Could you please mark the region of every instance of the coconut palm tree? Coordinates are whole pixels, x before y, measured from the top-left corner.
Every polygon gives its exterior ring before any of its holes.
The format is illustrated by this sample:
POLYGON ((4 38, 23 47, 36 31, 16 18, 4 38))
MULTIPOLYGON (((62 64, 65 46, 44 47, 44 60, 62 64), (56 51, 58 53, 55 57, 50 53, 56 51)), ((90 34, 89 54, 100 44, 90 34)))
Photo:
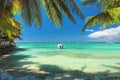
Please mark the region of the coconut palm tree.
POLYGON ((83 15, 80 10, 76 4, 74 0, 0 0, 0 11, 4 10, 6 7, 10 7, 11 9, 12 14, 17 12, 20 13, 25 22, 29 25, 32 25, 30 24, 34 23, 38 26, 39 26, 40 28, 42 19, 41 15, 42 13, 41 9, 44 8, 46 12, 48 17, 56 26, 60 27, 62 25, 63 17, 62 18, 63 13, 68 16, 70 20, 74 23, 75 23, 75 20, 71 12, 71 11, 75 12, 81 17, 83 17, 83 15))
MULTIPOLYGON (((0 26, 0 46, 5 47, 6 46, 15 45, 14 42, 15 39, 18 38, 20 39, 20 36, 22 28, 20 26, 20 22, 17 21, 13 19, 13 21, 11 18, 11 23, 6 22, 6 25, 3 20, 3 22, 0 26), (2 26, 1 27, 1 25, 2 25, 2 26)), ((3 18, 0 18, 0 22, 1 20, 3 18)))
POLYGON ((20 22, 19 22, 15 20, 13 15, 11 11, 11 7, 6 6, 0 13, 1 14, 0 19, 0 46, 4 46, 3 47, 7 45, 7 46, 13 44, 15 39, 20 37, 20 35, 22 28, 20 26, 20 22))
POLYGON ((98 3, 98 5, 102 7, 103 12, 102 12, 99 14, 95 16, 88 17, 87 22, 84 27, 83 30, 83 31, 87 28, 91 26, 93 26, 99 24, 99 23, 102 24, 102 28, 104 29, 108 26, 114 24, 120 24, 120 0, 108 0, 110 1, 104 0, 83 0, 83 3, 81 4, 88 6, 92 5, 90 4, 98 3))

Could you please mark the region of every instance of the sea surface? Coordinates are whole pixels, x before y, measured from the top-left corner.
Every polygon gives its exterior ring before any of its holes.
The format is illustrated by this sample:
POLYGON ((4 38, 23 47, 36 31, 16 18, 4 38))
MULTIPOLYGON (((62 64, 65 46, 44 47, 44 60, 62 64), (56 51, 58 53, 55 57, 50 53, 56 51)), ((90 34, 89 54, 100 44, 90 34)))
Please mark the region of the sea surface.
POLYGON ((22 68, 33 69, 39 71, 45 71, 45 68, 52 70, 58 71, 56 70, 59 68, 63 70, 79 70, 85 72, 103 72, 107 71, 112 72, 120 72, 120 43, 61 43, 64 45, 64 49, 58 49, 57 46, 58 43, 17 43, 17 45, 19 48, 14 51, 8 56, 6 58, 7 61, 11 61, 8 63, 6 63, 10 66, 16 66, 22 68))

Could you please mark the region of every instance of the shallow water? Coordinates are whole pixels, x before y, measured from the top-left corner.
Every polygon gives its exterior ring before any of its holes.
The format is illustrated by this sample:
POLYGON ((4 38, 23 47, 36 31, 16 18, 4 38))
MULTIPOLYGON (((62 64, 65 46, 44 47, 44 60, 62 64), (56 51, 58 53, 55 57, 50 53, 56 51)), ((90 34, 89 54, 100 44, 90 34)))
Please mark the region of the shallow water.
MULTIPOLYGON (((6 64, 9 64, 11 66, 16 66, 21 68, 34 69, 38 71, 46 71, 42 69, 45 67, 49 68, 49 66, 57 66, 64 70, 78 70, 86 72, 101 72, 105 71, 116 72, 120 72, 120 43, 61 43, 63 44, 65 48, 63 49, 58 49, 57 46, 58 43, 18 43, 17 46, 19 46, 19 49, 15 50, 12 54, 7 57, 6 58, 7 61, 9 61, 11 62, 6 64)), ((54 70, 53 68, 52 70, 54 70)))

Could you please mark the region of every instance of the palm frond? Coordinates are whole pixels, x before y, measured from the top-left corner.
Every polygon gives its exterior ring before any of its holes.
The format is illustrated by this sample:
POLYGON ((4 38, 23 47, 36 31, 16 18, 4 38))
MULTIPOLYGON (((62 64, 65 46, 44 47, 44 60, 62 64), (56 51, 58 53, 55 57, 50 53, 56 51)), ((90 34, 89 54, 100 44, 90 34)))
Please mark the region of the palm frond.
POLYGON ((4 9, 8 4, 9 6, 9 0, 0 0, 0 11, 4 9))
POLYGON ((71 9, 69 10, 72 10, 72 12, 76 12, 81 18, 84 18, 84 15, 83 14, 77 5, 74 0, 63 0, 66 5, 67 6, 71 9))
POLYGON ((33 21, 37 26, 41 26, 41 20, 40 9, 40 5, 38 0, 19 0, 21 4, 21 15, 22 17, 28 25, 31 25, 33 21))
POLYGON ((75 20, 71 13, 69 9, 66 5, 63 0, 53 0, 57 5, 60 9, 60 10, 66 14, 73 23, 75 23, 75 20))
POLYGON ((20 23, 18 21, 14 20, 14 17, 11 12, 10 12, 8 7, 5 7, 5 8, 1 13, 2 16, 0 16, 0 30, 2 34, 3 35, 0 35, 1 36, 6 36, 10 39, 14 39, 13 40, 18 37, 13 37, 15 36, 19 36, 21 31, 20 23))
POLYGON ((85 6, 89 6, 97 2, 98 2, 99 5, 96 6, 101 6, 104 11, 106 11, 106 10, 118 7, 120 7, 120 0, 108 0, 110 1, 104 0, 82 0, 82 5, 85 6))
POLYGON ((43 3, 43 5, 47 13, 48 17, 55 25, 60 26, 62 25, 62 12, 67 15, 70 20, 74 23, 75 23, 75 20, 72 14, 73 11, 74 12, 76 12, 79 16, 83 18, 83 15, 79 8, 76 4, 74 0, 0 0, 0 5, 1 3, 0 10, 7 8, 6 9, 11 13, 14 15, 14 14, 18 14, 20 12, 21 15, 23 19, 29 26, 33 23, 34 23, 38 26, 41 26, 41 20, 42 20, 41 16, 41 12, 40 7, 42 6, 41 3, 43 3), (72 11, 71 13, 71 9, 72 11))
POLYGON ((32 20, 39 28, 41 25, 41 20, 42 20, 40 6, 41 5, 39 1, 40 0, 32 0, 30 4, 31 6, 30 5, 30 10, 32 18, 32 20), (33 1, 33 2, 32 3, 32 1, 33 1))
POLYGON ((61 26, 62 22, 62 15, 57 6, 54 2, 55 1, 49 0, 43 0, 43 2, 42 2, 48 16, 48 17, 53 23, 59 27, 61 26))
POLYGON ((84 6, 88 6, 92 5, 98 1, 96 0, 82 0, 82 3, 80 3, 84 6))
POLYGON ((91 26, 95 26, 95 25, 100 23, 101 24, 102 24, 103 29, 107 27, 108 25, 115 24, 119 24, 120 22, 120 7, 112 9, 111 9, 101 13, 95 16, 88 18, 88 20, 85 26, 84 26, 82 31, 83 31, 87 28, 91 26))
POLYGON ((21 6, 21 15, 25 22, 30 26, 31 25, 32 15, 31 17, 30 6, 30 1, 28 0, 20 0, 21 6))
POLYGON ((21 6, 19 0, 11 0, 11 5, 7 7, 10 7, 10 10, 12 14, 19 14, 21 9, 21 6))
POLYGON ((120 0, 108 0, 110 1, 104 0, 98 0, 99 4, 102 5, 104 11, 105 11, 109 9, 120 7, 120 0))

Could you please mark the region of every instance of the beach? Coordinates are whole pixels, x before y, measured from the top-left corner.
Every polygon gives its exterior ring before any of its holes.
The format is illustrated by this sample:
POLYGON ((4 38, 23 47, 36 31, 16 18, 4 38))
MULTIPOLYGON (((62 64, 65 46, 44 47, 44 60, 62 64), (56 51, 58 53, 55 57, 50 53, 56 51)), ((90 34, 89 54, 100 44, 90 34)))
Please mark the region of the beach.
MULTIPOLYGON (((17 70, 22 69, 26 70, 27 71, 31 71, 42 74, 48 74, 52 73, 57 74, 60 76, 60 74, 67 73, 66 75, 69 74, 68 77, 69 75, 74 73, 79 74, 78 78, 82 72, 84 75, 88 75, 84 73, 89 73, 89 75, 101 73, 103 73, 102 76, 108 74, 109 77, 109 74, 117 73, 117 77, 119 73, 120 75, 120 44, 118 43, 61 43, 63 44, 65 48, 63 49, 58 49, 57 46, 58 43, 19 43, 16 45, 20 47, 19 48, 1 58, 1 69, 4 68, 3 70, 17 69, 17 70)), ((12 72, 14 72, 13 70, 12 72)), ((63 76, 62 74, 61 76, 63 76)))

